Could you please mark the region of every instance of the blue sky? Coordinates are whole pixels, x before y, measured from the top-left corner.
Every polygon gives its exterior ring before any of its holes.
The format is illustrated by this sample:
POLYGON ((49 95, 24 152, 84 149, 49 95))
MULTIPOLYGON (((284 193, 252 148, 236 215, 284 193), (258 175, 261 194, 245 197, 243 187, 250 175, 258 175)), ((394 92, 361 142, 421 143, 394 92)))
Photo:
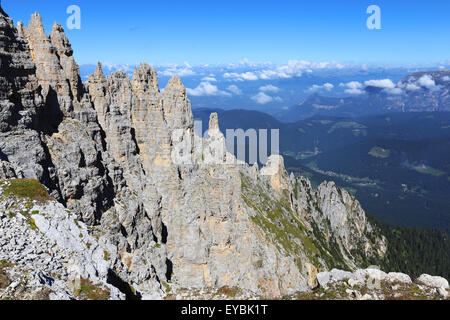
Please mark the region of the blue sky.
POLYGON ((395 0, 349 0, 335 1, 318 0, 312 1, 218 0, 202 1, 188 0, 156 1, 132 0, 125 1, 109 0, 2 0, 2 6, 15 22, 22 20, 27 25, 31 14, 36 11, 41 13, 48 33, 55 20, 65 25, 68 15, 65 10, 70 4, 80 5, 82 16, 81 30, 66 30, 74 49, 79 64, 94 63, 99 60, 117 64, 134 64, 141 61, 157 64, 173 63, 210 64, 236 62, 246 58, 252 61, 270 61, 274 63, 283 63, 292 59, 314 61, 331 61, 395 65, 446 61, 450 60, 450 0, 417 1, 395 0), (382 30, 368 30, 366 26, 366 8, 372 4, 380 5, 382 16, 382 30))

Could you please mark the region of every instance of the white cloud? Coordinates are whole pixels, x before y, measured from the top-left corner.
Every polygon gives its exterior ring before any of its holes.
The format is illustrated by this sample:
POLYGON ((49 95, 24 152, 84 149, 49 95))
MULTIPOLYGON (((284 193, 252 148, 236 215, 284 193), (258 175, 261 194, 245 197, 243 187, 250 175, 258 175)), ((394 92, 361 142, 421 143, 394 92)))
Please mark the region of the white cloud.
POLYGON ((331 91, 334 87, 334 85, 330 83, 326 83, 322 86, 328 91, 331 91))
POLYGON ((421 77, 417 82, 420 86, 424 87, 430 90, 438 90, 441 88, 438 86, 436 86, 436 84, 433 78, 429 75, 425 75, 421 77))
POLYGON ((235 94, 236 95, 242 95, 242 93, 243 93, 241 89, 235 85, 231 85, 226 89, 229 91, 235 94))
POLYGON ((283 99, 281 97, 277 96, 273 98, 275 100, 273 101, 279 102, 283 102, 283 99))
POLYGON ((160 72, 160 74, 164 76, 173 76, 175 75, 180 77, 197 75, 190 65, 186 63, 185 65, 181 66, 174 65, 172 66, 166 67, 168 68, 160 72))
POLYGON ((340 87, 344 87, 348 89, 345 90, 345 93, 353 95, 360 95, 364 93, 362 89, 363 88, 363 84, 357 81, 353 81, 346 83, 342 83, 341 82, 340 87))
POLYGON ((450 77, 448 76, 444 76, 442 79, 442 81, 447 81, 445 82, 450 81, 450 77))
POLYGON ((113 64, 106 62, 102 62, 102 67, 110 72, 121 70, 126 73, 128 74, 132 73, 135 67, 136 67, 135 65, 125 64, 113 64))
MULTIPOLYGON (((231 80, 238 81, 251 81, 260 79, 263 80, 284 79, 302 76, 304 72, 310 73, 316 70, 331 69, 342 69, 346 67, 344 65, 336 62, 313 62, 301 60, 290 60, 287 64, 276 66, 270 63, 260 64, 253 64, 244 60, 244 63, 240 63, 239 66, 245 66, 257 68, 261 68, 252 72, 241 73, 231 72, 227 72, 222 76, 231 80)), ((233 64, 228 67, 237 67, 233 64)))
MULTIPOLYGON (((408 82, 403 82, 399 83, 398 87, 404 88, 408 91, 416 91, 422 89, 420 88, 425 88, 432 91, 437 91, 441 90, 442 86, 438 85, 436 85, 436 83, 432 76, 426 74, 417 79, 414 77, 409 77, 406 81, 408 82)), ((441 80, 446 81, 444 76, 441 80)), ((447 79, 450 80, 450 78, 447 79)))
POLYGON ((371 86, 380 88, 389 89, 393 89, 397 86, 389 79, 384 79, 382 80, 373 80, 365 81, 365 85, 367 86, 371 86))
POLYGON ((420 90, 420 86, 419 86, 414 83, 410 83, 406 85, 406 90, 411 91, 415 91, 420 90))
POLYGON ((281 90, 277 87, 272 85, 268 85, 260 87, 260 91, 267 92, 271 92, 276 93, 280 91, 281 90))
POLYGON ((334 62, 319 62, 319 63, 302 60, 291 60, 285 65, 278 66, 274 69, 269 69, 260 71, 260 78, 266 80, 270 79, 287 78, 298 77, 302 76, 304 72, 311 72, 315 70, 330 69, 341 69, 345 67, 342 64, 334 62))
POLYGON ((312 92, 316 92, 322 90, 331 91, 334 87, 334 85, 330 83, 326 83, 323 85, 314 85, 307 90, 307 91, 312 92))
POLYGON ((227 92, 219 90, 217 86, 212 84, 209 82, 201 82, 195 89, 187 88, 187 93, 192 96, 231 96, 231 94, 227 92))
POLYGON ((363 84, 357 81, 352 81, 350 82, 349 82, 345 84, 341 84, 341 86, 345 86, 351 89, 359 89, 363 88, 363 84))
POLYGON ((281 97, 277 96, 274 97, 270 96, 263 92, 259 92, 258 94, 252 97, 251 98, 251 99, 259 104, 266 104, 272 102, 282 102, 283 100, 281 97))
POLYGON ((364 93, 365 92, 361 89, 364 87, 363 84, 357 81, 352 81, 347 83, 342 83, 338 86, 347 88, 345 91, 345 93, 353 95, 360 95, 364 93))
POLYGON ((431 76, 429 75, 424 75, 417 81, 419 85, 423 86, 424 87, 433 87, 435 86, 435 82, 431 76))
POLYGON ((283 71, 277 70, 261 70, 263 71, 259 71, 259 78, 262 80, 282 79, 286 79, 291 78, 291 75, 288 74, 283 71))
POLYGON ((262 92, 259 92, 259 93, 251 98, 253 100, 259 104, 265 104, 273 101, 274 99, 270 96, 262 92))
POLYGON ((393 88, 388 88, 384 89, 388 94, 395 95, 402 95, 404 93, 402 89, 397 87, 393 88))
POLYGON ((249 81, 253 81, 258 80, 258 76, 256 75, 252 72, 238 73, 233 72, 231 73, 226 73, 222 76, 225 78, 228 78, 232 80, 239 81, 245 81, 245 80, 249 81))
POLYGON ((258 77, 252 72, 247 72, 242 74, 241 73, 241 77, 245 80, 254 81, 254 80, 258 80, 258 77))
POLYGON ((363 90, 359 89, 349 89, 345 90, 345 93, 353 95, 360 95, 364 93, 363 90))
POLYGON ((217 82, 217 79, 211 76, 207 77, 205 77, 201 80, 203 81, 210 82, 217 82))

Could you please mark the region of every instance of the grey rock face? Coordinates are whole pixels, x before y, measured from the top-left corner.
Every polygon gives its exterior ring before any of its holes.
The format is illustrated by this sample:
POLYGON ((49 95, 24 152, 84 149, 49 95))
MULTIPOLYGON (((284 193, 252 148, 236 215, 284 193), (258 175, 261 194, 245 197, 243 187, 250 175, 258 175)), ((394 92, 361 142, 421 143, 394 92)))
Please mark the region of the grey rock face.
MULTIPOLYGON (((44 106, 36 117, 35 128, 39 133, 39 142, 45 152, 38 163, 44 163, 49 172, 46 179, 42 179, 39 172, 35 170, 35 176, 49 187, 53 196, 79 215, 81 219, 91 224, 98 222, 102 213, 108 210, 113 204, 114 183, 108 173, 115 178, 119 174, 103 149, 103 140, 95 111, 79 76, 79 69, 73 57, 73 51, 61 25, 55 23, 49 37, 45 33, 40 15, 35 13, 31 18, 28 28, 19 23, 20 34, 27 39, 29 46, 28 52, 36 65, 35 73, 45 101, 44 106)), ((25 157, 27 153, 23 150, 19 154, 25 157)))
POLYGON ((449 285, 448 281, 444 278, 436 276, 431 276, 426 274, 422 274, 417 280, 421 282, 430 287, 438 288, 449 289, 449 285))
MULTIPOLYGON (((350 272, 334 269, 329 272, 318 273, 317 278, 322 289, 327 293, 331 293, 340 299, 353 300, 382 300, 386 299, 403 300, 443 299, 447 299, 448 295, 448 284, 447 280, 439 277, 432 277, 428 275, 422 275, 413 283, 408 275, 400 273, 387 273, 375 268, 359 269, 354 272, 350 272), (362 291, 367 292, 363 296, 362 291)), ((313 295, 308 298, 316 299, 322 297, 313 295)))
POLYGON ((54 177, 45 148, 41 141, 39 133, 34 130, 37 126, 39 113, 44 109, 45 105, 36 74, 36 68, 31 56, 29 46, 27 42, 14 27, 12 20, 1 9, 0 16, 0 57, 1 61, 0 66, 0 160, 8 162, 7 169, 2 169, 4 178, 18 177, 23 178, 36 178, 49 185, 55 185, 54 177))
MULTIPOLYGON (((43 95, 46 100, 46 107, 51 109, 53 113, 61 112, 58 116, 69 115, 73 110, 73 102, 70 85, 66 78, 66 75, 60 63, 56 48, 46 34, 43 25, 41 16, 37 13, 32 15, 28 27, 21 27, 22 31, 29 44, 30 54, 36 66, 36 75, 39 83, 42 87, 43 95)), ((56 36, 57 30, 54 30, 53 39, 60 39, 56 36)), ((56 45, 61 45, 60 40, 56 45)), ((63 48, 59 47, 60 52, 63 48)))
POLYGON ((339 259, 342 265, 353 269, 364 260, 364 256, 369 257, 384 256, 387 250, 387 244, 385 238, 378 235, 368 221, 366 216, 359 202, 346 191, 339 188, 332 182, 324 182, 314 192, 308 179, 300 178, 297 182, 297 194, 294 202, 294 206, 299 217, 305 220, 315 231, 316 235, 322 234, 324 239, 328 239, 323 244, 326 248, 339 247, 339 259))
MULTIPOLYGON (((122 274, 125 278, 132 279, 133 283, 143 286, 142 290, 150 290, 144 282, 151 278, 166 279, 167 268, 166 261, 166 248, 162 242, 162 225, 160 203, 161 199, 154 186, 145 173, 139 147, 136 139, 135 130, 132 124, 132 107, 137 104, 137 98, 133 92, 132 83, 124 72, 117 72, 106 78, 99 64, 95 73, 89 77, 87 87, 92 98, 93 104, 98 114, 99 123, 106 134, 106 150, 121 167, 123 171, 123 177, 115 201, 115 212, 102 218, 102 225, 108 225, 110 219, 116 220, 115 227, 124 230, 126 235, 121 237, 116 235, 113 236, 119 248, 122 260, 127 267, 122 274)), ((154 90, 155 86, 150 73, 145 73, 148 77, 142 76, 142 80, 154 90)))
POLYGON ((55 47, 56 53, 59 58, 59 62, 65 74, 65 77, 69 82, 73 98, 80 102, 84 91, 82 81, 81 81, 79 68, 73 57, 73 51, 70 43, 66 35, 65 35, 63 27, 59 24, 55 23, 49 37, 52 45, 55 47))
POLYGON ((36 69, 29 52, 29 48, 27 42, 22 38, 14 27, 12 20, 2 11, 0 14, 0 105, 0 133, 8 131, 18 127, 25 128, 32 126, 36 114, 43 105, 42 97, 39 92, 39 88, 35 73, 36 69))
POLYGON ((80 283, 83 282, 103 292, 101 299, 123 299, 126 297, 119 290, 106 282, 108 273, 113 263, 117 258, 117 249, 111 243, 96 239, 92 236, 84 223, 77 221, 76 217, 60 204, 54 201, 45 202, 19 198, 4 198, 4 192, 11 183, 3 180, 0 184, 0 210, 2 214, 0 218, 0 264, 8 266, 7 277, 12 280, 10 286, 5 288, 0 288, 0 297, 20 299, 81 299, 80 283))

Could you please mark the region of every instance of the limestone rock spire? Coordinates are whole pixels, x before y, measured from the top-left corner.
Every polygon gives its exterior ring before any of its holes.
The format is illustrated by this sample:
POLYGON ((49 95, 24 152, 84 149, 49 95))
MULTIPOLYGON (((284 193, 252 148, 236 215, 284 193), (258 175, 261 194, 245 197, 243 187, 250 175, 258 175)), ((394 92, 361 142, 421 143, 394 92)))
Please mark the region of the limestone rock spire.
POLYGON ((25 37, 25 30, 24 25, 22 21, 19 21, 17 24, 17 28, 18 32, 21 37, 25 37))
POLYGON ((50 32, 50 38, 53 45, 56 49, 59 55, 71 56, 73 55, 73 51, 70 44, 69 40, 65 34, 64 29, 59 23, 55 22, 52 29, 52 32, 50 32))
POLYGON ((79 67, 75 60, 73 56, 73 50, 69 41, 64 31, 64 28, 59 24, 55 22, 52 31, 49 36, 51 43, 56 50, 60 61, 60 64, 64 72, 66 79, 69 80, 70 86, 73 96, 77 98, 78 101, 80 101, 83 94, 83 87, 80 75, 79 67))
POLYGON ((101 62, 98 62, 96 69, 94 73, 95 80, 96 79, 101 80, 106 79, 103 71, 101 62))
POLYGON ((42 19, 39 13, 34 13, 31 17, 29 24, 27 28, 23 28, 22 32, 28 43, 31 56, 36 66, 36 75, 39 82, 43 89, 43 95, 45 99, 51 94, 56 94, 57 98, 52 100, 48 107, 55 113, 60 113, 64 116, 71 116, 75 105, 79 105, 84 90, 79 73, 79 69, 73 58, 71 47, 62 27, 58 24, 54 25, 52 33, 48 37, 44 29, 42 19))
POLYGON ((164 111, 165 117, 169 127, 173 129, 184 129, 193 128, 193 116, 189 99, 187 98, 186 89, 182 82, 180 78, 176 76, 172 76, 168 83, 163 92, 163 100, 164 111))
POLYGON ((273 189, 279 197, 281 195, 284 189, 288 189, 289 181, 289 177, 284 165, 284 158, 280 155, 271 155, 268 160, 264 167, 261 169, 260 173, 262 176, 266 176, 270 178, 270 181, 273 189))
POLYGON ((168 83, 166 87, 166 89, 178 89, 185 90, 185 88, 181 80, 178 76, 172 76, 168 83))
POLYGON ((43 24, 41 15, 37 12, 35 12, 35 13, 31 15, 31 17, 28 28, 36 32, 38 32, 45 35, 45 32, 43 24))
POLYGON ((216 113, 211 113, 210 117, 209 126, 209 131, 211 132, 216 131, 220 131, 218 116, 218 114, 216 113))
POLYGON ((136 92, 146 93, 159 91, 158 80, 156 69, 151 67, 146 63, 141 63, 139 68, 135 68, 132 78, 133 88, 136 92))

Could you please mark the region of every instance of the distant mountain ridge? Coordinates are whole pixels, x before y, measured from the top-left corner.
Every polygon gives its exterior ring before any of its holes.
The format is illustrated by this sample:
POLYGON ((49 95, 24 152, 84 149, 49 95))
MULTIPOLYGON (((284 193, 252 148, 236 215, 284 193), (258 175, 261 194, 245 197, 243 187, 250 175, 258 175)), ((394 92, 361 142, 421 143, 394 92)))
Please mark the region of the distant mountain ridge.
POLYGON ((298 105, 292 107, 285 111, 279 112, 276 118, 283 122, 293 122, 311 117, 317 115, 344 117, 359 117, 367 115, 387 113, 390 112, 409 112, 450 111, 450 70, 444 70, 440 71, 434 71, 414 73, 403 78, 393 87, 386 88, 372 85, 364 87, 364 93, 360 95, 341 98, 333 97, 325 97, 315 93, 303 101, 298 105))

